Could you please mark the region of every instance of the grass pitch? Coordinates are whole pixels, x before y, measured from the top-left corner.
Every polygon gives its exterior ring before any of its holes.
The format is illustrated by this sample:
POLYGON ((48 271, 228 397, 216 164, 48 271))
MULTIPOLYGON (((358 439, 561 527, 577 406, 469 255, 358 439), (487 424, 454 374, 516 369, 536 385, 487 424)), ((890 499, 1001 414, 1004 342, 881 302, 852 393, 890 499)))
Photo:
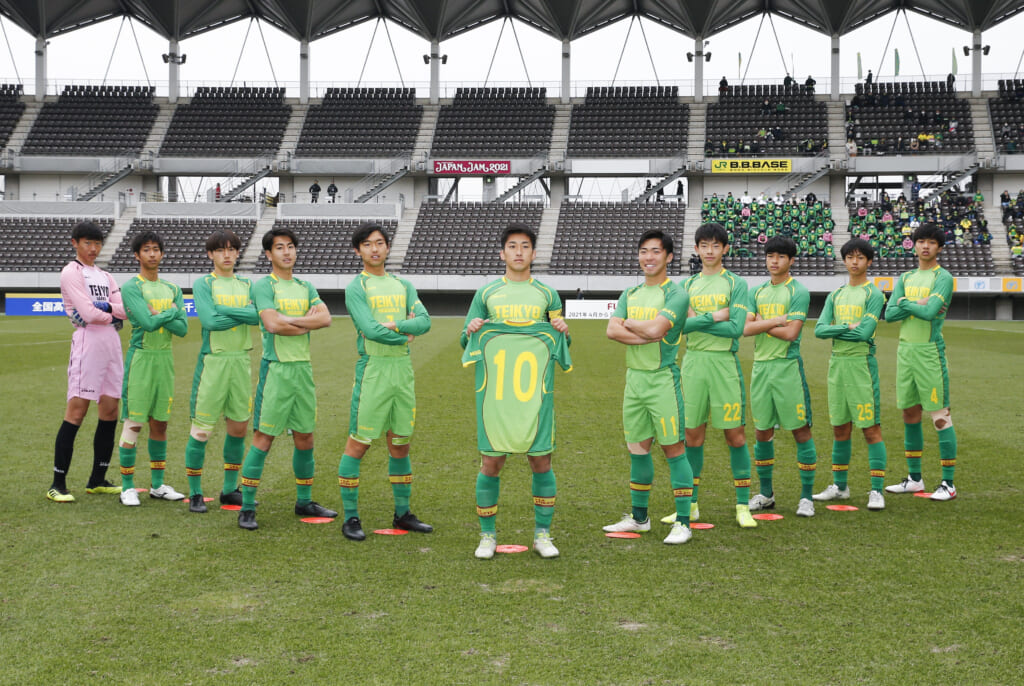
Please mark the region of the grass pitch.
MULTIPOLYGON (((682 547, 664 546, 662 524, 638 540, 607 540, 599 529, 628 510, 628 460, 619 428, 624 348, 604 338, 604 322, 572 321, 574 372, 556 375, 559 442, 554 460, 559 492, 553 531, 562 558, 548 561, 527 553, 475 561, 474 481, 477 468, 471 372, 460 367, 456 319, 440 319, 414 346, 419 413, 413 448, 413 511, 438 529, 432 535, 375 536, 359 544, 343 539, 339 523, 306 526, 295 517, 289 441, 282 436, 272 449, 259 493, 259 532, 240 531, 234 513, 189 514, 186 504, 143 499, 142 508, 124 509, 113 496, 85 495, 96 409, 83 424, 68 482, 78 502, 63 506, 46 501, 54 438, 63 413, 69 328, 63 319, 0 318, 0 413, 4 448, 0 470, 0 681, 13 684, 70 683, 140 684, 285 683, 407 684, 1018 683, 1024 658, 1024 545, 1019 478, 1024 327, 1020 323, 948 322, 946 329, 959 448, 958 500, 945 504, 890 494, 884 513, 865 510, 869 479, 864 439, 855 434, 850 481, 856 513, 830 512, 819 502, 817 516, 807 521, 794 516, 799 487, 792 437, 778 435, 775 486, 782 520, 741 531, 735 524, 727 453, 721 435, 710 431, 700 500, 702 519, 716 525, 682 547)), ((316 500, 341 510, 334 476, 346 437, 355 337, 348 319, 336 319, 332 328, 312 335, 319 404, 316 500)), ((177 395, 170 431, 167 481, 183 491, 190 383, 199 341, 197 321, 186 340, 176 343, 177 395)), ((528 467, 521 458, 511 458, 503 475, 498 543, 530 543, 533 529, 528 467)), ((896 325, 881 325, 878 338, 883 405, 882 423, 889 454, 888 484, 905 476, 900 415, 894 404, 896 325)), ((805 327, 804 353, 814 406, 819 464, 816 491, 828 484, 830 445, 824 382, 829 346, 813 338, 812 323, 805 327)), ((362 466, 361 515, 366 529, 390 526, 392 507, 384 450, 374 445, 362 466)), ((221 486, 222 427, 210 441, 204 482, 208 496, 221 486)), ((656 452, 652 516, 672 510, 666 465, 656 452)), ((936 433, 926 425, 924 471, 929 489, 938 482, 936 433)), ((139 454, 137 484, 148 485, 145 449, 139 454)), ((748 373, 752 343, 745 339, 742 351, 748 373)))

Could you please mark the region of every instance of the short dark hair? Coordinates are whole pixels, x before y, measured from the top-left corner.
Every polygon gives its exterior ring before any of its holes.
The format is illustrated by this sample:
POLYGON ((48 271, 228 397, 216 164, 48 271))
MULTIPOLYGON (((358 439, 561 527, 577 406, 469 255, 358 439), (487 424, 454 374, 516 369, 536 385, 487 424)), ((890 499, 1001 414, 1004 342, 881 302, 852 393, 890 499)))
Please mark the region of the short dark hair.
POLYGON ((724 227, 720 224, 715 222, 708 222, 700 226, 696 231, 694 235, 694 244, 699 245, 701 241, 709 241, 716 242, 724 246, 729 246, 728 234, 724 227))
POLYGON ((206 241, 205 248, 207 252, 212 252, 218 249, 231 247, 241 251, 241 242, 238 236, 232 231, 228 229, 218 229, 211 234, 206 241))
POLYGON ((641 236, 638 242, 638 249, 642 247, 645 242, 652 239, 656 239, 660 240, 663 250, 667 253, 674 254, 674 242, 672 237, 661 230, 655 229, 651 229, 644 232, 641 236))
POLYGON ((795 258, 797 254, 797 245, 791 238, 778 235, 768 239, 764 245, 764 251, 765 255, 774 253, 785 255, 791 258, 795 258))
POLYGON ((936 241, 941 249, 944 245, 946 238, 944 230, 937 225, 931 222, 921 223, 913 232, 910 237, 913 242, 924 239, 931 239, 936 241))
POLYGON ((163 239, 156 231, 148 230, 140 233, 134 237, 131 243, 131 249, 133 254, 138 254, 143 246, 148 243, 152 242, 157 244, 161 252, 165 251, 163 239))
POLYGON ((100 228, 94 223, 90 221, 82 221, 73 228, 71 236, 72 240, 84 240, 82 239, 105 241, 104 236, 100 228))
POLYGON ((532 249, 536 247, 537 237, 536 231, 528 225, 523 223, 514 222, 509 224, 501 234, 500 244, 503 249, 511 235, 518 234, 526 235, 530 240, 532 249))
POLYGON ((390 237, 384 227, 378 223, 372 222, 367 222, 358 226, 352 236, 351 242, 353 248, 358 250, 361 243, 368 239, 371 234, 376 231, 380 232, 384 238, 386 245, 390 248, 390 237))
POLYGON ((266 252, 272 249, 274 238, 281 236, 289 237, 294 247, 298 247, 299 243, 296 234, 290 228, 284 227, 275 227, 266 232, 262 238, 262 247, 266 252))
POLYGON ((862 254, 869 262, 873 261, 875 254, 875 249, 868 241, 861 238, 852 238, 843 245, 840 250, 841 257, 845 260, 847 256, 855 252, 862 254))

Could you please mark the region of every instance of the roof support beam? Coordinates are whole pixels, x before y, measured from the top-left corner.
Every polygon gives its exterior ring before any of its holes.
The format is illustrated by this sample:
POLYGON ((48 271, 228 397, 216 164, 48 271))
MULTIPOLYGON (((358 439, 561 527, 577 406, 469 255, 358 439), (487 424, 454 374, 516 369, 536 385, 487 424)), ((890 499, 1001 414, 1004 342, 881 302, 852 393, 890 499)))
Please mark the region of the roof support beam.
POLYGON ((168 46, 167 64, 168 66, 168 100, 170 104, 176 103, 180 94, 180 82, 179 78, 181 61, 179 49, 179 43, 176 39, 170 38, 168 46))
POLYGON ((440 72, 441 58, 439 41, 435 39, 430 41, 430 52, 429 56, 430 68, 430 104, 438 104, 440 97, 440 72))
POLYGON ((831 36, 831 66, 830 81, 831 99, 834 101, 839 101, 841 92, 840 75, 840 42, 838 33, 831 36))
POLYGON ((562 38, 561 61, 561 86, 560 97, 561 103, 566 104, 570 103, 571 91, 571 59, 570 42, 568 38, 562 38))
POLYGON ((703 102, 703 89, 704 49, 704 37, 701 35, 696 35, 694 42, 693 62, 694 66, 694 99, 696 103, 703 102))
POLYGON ((35 101, 42 102, 46 94, 47 80, 47 61, 46 57, 47 43, 45 37, 41 36, 36 38, 35 51, 35 101))
POLYGON ((299 102, 304 105, 308 104, 310 95, 310 55, 309 40, 302 39, 299 45, 299 102))
POLYGON ((975 29, 972 35, 972 97, 976 98, 981 96, 982 55, 983 55, 981 29, 975 29))

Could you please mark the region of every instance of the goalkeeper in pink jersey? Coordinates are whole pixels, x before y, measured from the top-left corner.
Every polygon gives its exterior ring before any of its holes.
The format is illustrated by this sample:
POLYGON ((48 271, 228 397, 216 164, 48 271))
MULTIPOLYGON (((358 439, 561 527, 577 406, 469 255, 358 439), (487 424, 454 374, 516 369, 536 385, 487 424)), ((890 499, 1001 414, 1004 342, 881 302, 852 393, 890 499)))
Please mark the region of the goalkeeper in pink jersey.
POLYGON ((91 401, 98 403, 99 419, 93 441, 94 461, 85 492, 93 494, 118 494, 121 489, 105 479, 113 449, 123 374, 122 352, 119 331, 121 323, 126 316, 118 286, 110 274, 94 265, 102 248, 104 237, 99 227, 88 221, 77 224, 72 233, 71 242, 77 257, 62 270, 60 281, 64 308, 74 327, 67 375, 68 383, 66 412, 56 438, 52 483, 46 496, 51 501, 69 503, 75 501, 66 484, 66 476, 72 460, 75 437, 87 413, 91 401))

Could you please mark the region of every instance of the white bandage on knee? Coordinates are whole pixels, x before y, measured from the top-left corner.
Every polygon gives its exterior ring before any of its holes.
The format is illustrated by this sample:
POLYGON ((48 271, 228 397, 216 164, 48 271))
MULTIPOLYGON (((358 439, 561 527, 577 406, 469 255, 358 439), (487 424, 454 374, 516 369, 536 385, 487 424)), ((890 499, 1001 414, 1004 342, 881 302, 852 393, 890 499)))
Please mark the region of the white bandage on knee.
POLYGON ((142 427, 141 423, 126 420, 123 425, 123 429, 120 442, 129 446, 135 446, 137 442, 142 427))
POLYGON ((409 445, 411 441, 411 436, 392 436, 391 443, 395 446, 402 446, 409 445))
POLYGON ((210 430, 192 423, 190 432, 190 436, 200 442, 204 443, 208 441, 210 434, 210 430))
POLYGON ((953 426, 949 407, 939 410, 930 412, 933 423, 937 430, 943 430, 953 426), (939 426, 939 422, 943 422, 943 426, 939 426))

